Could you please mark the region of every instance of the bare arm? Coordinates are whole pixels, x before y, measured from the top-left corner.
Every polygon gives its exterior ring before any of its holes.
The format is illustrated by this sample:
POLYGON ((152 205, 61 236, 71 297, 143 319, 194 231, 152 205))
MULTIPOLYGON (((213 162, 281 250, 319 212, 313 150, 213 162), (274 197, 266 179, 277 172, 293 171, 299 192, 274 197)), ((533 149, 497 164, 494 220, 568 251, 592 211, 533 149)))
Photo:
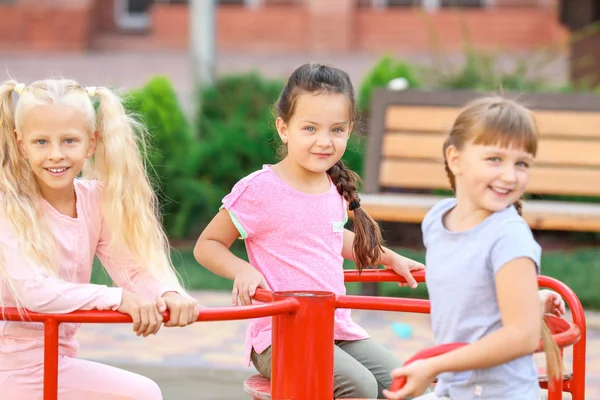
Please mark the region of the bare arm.
POLYGON ((227 210, 221 209, 201 234, 194 248, 194 257, 199 263, 212 272, 220 276, 233 280, 239 272, 251 266, 247 262, 234 255, 229 249, 234 242, 239 237, 239 233, 232 221, 227 210))
POLYGON ((232 293, 232 303, 237 306, 239 297, 242 305, 251 305, 254 294, 257 287, 269 288, 263 275, 247 262, 234 255, 229 249, 240 234, 231 219, 227 210, 221 209, 201 234, 194 249, 194 256, 199 263, 212 272, 218 275, 234 281, 232 293))

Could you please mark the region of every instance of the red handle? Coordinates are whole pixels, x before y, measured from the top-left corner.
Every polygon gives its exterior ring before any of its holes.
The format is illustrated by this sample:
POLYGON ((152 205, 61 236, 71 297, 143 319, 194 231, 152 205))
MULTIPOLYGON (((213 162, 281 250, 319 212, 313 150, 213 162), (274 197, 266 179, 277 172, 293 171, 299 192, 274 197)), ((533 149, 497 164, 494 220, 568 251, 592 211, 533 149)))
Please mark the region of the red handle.
MULTIPOLYGON (((431 347, 424 349, 418 352, 412 357, 402 365, 406 366, 417 360, 425 359, 437 356, 451 351, 467 345, 467 343, 450 343, 431 347)), ((402 377, 395 378, 391 386, 390 391, 397 391, 403 388, 406 383, 406 377, 402 376, 402 377)))

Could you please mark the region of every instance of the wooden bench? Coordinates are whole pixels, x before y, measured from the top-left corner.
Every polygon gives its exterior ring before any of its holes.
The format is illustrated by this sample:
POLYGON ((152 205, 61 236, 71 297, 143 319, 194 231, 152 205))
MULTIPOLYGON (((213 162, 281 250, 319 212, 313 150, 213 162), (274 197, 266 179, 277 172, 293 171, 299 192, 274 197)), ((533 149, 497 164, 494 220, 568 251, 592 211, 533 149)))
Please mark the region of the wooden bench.
MULTIPOLYGON (((420 223, 427 212, 441 197, 430 194, 437 189, 450 189, 443 163, 443 143, 459 111, 468 101, 485 94, 465 91, 393 91, 385 89, 376 89, 373 95, 361 206, 376 220, 415 223, 420 223)), ((600 197, 600 96, 589 94, 526 94, 517 97, 535 112, 540 132, 536 162, 532 170, 527 193, 535 195, 561 195, 591 197, 600 197)), ((533 229, 577 231, 600 231, 600 203, 580 201, 574 202, 538 199, 524 201, 524 217, 533 229)))

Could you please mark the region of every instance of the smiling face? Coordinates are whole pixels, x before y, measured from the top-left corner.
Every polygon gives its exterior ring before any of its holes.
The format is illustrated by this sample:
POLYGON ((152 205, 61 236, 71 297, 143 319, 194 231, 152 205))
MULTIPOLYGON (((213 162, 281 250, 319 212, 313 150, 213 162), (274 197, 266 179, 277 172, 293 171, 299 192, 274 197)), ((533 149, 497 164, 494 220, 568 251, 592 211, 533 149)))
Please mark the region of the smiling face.
POLYGON ((38 105, 28 109, 22 119, 23 123, 15 133, 22 154, 27 160, 34 174, 43 197, 47 198, 57 193, 72 190, 74 180, 82 170, 85 160, 91 156, 95 148, 96 140, 95 135, 89 132, 89 125, 85 113, 77 108, 58 104, 50 104, 48 105, 38 105))
POLYGON ((340 160, 346 149, 347 143, 352 127, 348 97, 341 93, 319 92, 320 93, 301 93, 297 97, 293 114, 287 123, 280 118, 277 119, 277 128, 281 139, 287 146, 287 158, 305 170, 314 173, 324 173, 340 160))
POLYGON ((489 213, 500 211, 517 202, 523 195, 529 182, 530 168, 533 163, 534 156, 521 147, 508 147, 488 145, 480 145, 470 142, 465 144, 460 151, 452 145, 446 151, 447 162, 455 177, 456 185, 456 197, 464 204, 469 204, 471 210, 489 213))

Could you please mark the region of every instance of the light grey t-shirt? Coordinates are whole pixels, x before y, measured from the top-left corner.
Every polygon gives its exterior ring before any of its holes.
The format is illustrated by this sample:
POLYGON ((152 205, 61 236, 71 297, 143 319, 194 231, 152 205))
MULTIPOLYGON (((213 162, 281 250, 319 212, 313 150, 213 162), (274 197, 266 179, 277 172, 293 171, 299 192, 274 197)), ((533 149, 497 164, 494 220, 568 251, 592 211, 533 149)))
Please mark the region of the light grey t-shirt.
MULTIPOLYGON (((447 199, 439 202, 429 211, 422 224, 423 238, 426 249, 427 283, 431 304, 431 316, 436 344, 459 342, 474 342, 499 329, 502 324, 496 296, 495 275, 505 264, 516 258, 527 257, 533 260, 539 273, 541 248, 535 240, 529 227, 513 206, 491 215, 473 229, 460 232, 450 232, 443 225, 442 217, 456 205, 456 199, 447 199)), ((539 394, 537 371, 532 356, 525 356, 493 368, 456 373, 441 373, 435 392, 437 396, 447 396, 457 400, 481 399, 492 400, 520 400, 537 399, 539 394)))

